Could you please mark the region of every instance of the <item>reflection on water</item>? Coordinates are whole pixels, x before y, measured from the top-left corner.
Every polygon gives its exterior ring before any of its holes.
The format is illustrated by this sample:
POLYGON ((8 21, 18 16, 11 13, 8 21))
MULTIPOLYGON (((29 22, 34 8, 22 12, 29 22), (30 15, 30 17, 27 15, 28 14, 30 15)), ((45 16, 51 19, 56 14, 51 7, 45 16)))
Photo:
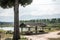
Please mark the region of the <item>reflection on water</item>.
MULTIPOLYGON (((8 31, 9 30, 14 31, 14 27, 0 27, 0 29, 8 31)), ((23 31, 27 31, 29 29, 27 28, 23 28, 23 31)), ((20 30, 21 32, 21 28, 19 28, 20 30)))

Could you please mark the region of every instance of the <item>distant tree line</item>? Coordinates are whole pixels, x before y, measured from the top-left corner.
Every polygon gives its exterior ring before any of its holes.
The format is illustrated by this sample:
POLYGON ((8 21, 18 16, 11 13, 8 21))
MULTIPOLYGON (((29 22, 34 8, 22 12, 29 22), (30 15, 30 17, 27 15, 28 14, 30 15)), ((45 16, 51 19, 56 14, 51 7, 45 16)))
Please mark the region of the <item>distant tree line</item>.
POLYGON ((54 18, 50 19, 41 19, 29 20, 21 20, 20 23, 31 23, 29 22, 36 23, 43 23, 47 24, 47 27, 56 27, 60 28, 60 18, 54 18))
POLYGON ((37 23, 41 22, 42 23, 60 23, 60 18, 54 18, 50 19, 42 19, 30 20, 23 20, 19 21, 22 23, 32 22, 37 23))
POLYGON ((11 22, 0 22, 0 27, 13 27, 13 23, 11 22))
MULTIPOLYGON (((53 18, 51 19, 40 19, 28 20, 20 20, 20 23, 26 23, 30 22, 37 23, 41 23, 52 24, 59 24, 60 26, 60 18, 53 18)), ((9 27, 14 26, 13 22, 10 23, 6 22, 0 22, 0 27, 9 27)))

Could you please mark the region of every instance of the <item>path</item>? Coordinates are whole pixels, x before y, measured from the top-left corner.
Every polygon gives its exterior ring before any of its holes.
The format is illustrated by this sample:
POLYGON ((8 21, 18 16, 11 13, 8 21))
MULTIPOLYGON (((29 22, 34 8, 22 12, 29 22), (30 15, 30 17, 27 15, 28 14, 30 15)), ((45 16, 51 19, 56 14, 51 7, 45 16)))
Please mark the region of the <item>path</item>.
POLYGON ((24 37, 28 38, 28 40, 32 39, 33 40, 48 40, 48 38, 59 38, 60 36, 60 35, 58 35, 56 34, 60 32, 60 31, 55 31, 57 32, 51 32, 47 34, 43 34, 37 35, 25 36, 24 37))

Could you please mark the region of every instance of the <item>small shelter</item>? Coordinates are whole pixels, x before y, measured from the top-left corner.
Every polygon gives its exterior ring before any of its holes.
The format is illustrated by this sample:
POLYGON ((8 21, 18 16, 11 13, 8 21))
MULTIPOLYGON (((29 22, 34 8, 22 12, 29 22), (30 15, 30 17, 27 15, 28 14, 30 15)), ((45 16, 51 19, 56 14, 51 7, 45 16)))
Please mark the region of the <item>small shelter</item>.
POLYGON ((39 27, 43 27, 48 26, 44 23, 36 23, 30 22, 32 23, 24 23, 29 26, 27 27, 31 26, 29 27, 35 27, 35 26, 39 27))
POLYGON ((28 26, 26 27, 30 27, 31 30, 31 28, 35 28, 36 34, 37 32, 37 31, 40 27, 40 31, 41 29, 43 32, 44 28, 44 27, 48 26, 44 23, 35 23, 31 22, 29 23, 24 23, 28 26))
POLYGON ((23 32, 23 28, 27 26, 23 23, 20 24, 21 32, 22 34, 23 32))
POLYGON ((22 33, 23 28, 28 28, 28 31, 31 31, 31 28, 35 28, 36 34, 37 32, 38 26, 40 28, 41 27, 43 31, 44 27, 48 26, 44 23, 34 23, 30 22, 32 23, 22 23, 20 24, 21 30, 22 33))

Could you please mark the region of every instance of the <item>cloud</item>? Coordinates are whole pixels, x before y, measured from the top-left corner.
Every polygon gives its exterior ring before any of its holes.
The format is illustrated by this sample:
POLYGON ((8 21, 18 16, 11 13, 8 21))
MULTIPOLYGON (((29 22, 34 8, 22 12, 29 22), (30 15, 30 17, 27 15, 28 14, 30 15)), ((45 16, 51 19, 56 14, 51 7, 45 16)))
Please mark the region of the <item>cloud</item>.
POLYGON ((56 18, 60 18, 60 14, 56 14, 52 15, 45 15, 41 16, 43 15, 39 16, 27 15, 20 16, 21 20, 26 20, 37 19, 47 19, 56 18))
MULTIPOLYGON (((57 17, 60 17, 60 16, 52 16, 52 15, 60 14, 60 0, 56 0, 55 2, 54 0, 33 0, 33 3, 31 3, 32 4, 25 7, 19 6, 19 18, 20 20, 38 19, 39 18, 40 19, 40 18, 48 18, 48 16, 49 16, 49 18, 54 18, 55 17, 57 18, 57 17), (48 15, 48 16, 47 16, 48 15), (49 15, 50 15, 50 16, 49 15)), ((9 8, 9 9, 3 9, 0 7, 0 21, 7 21, 8 20, 8 21, 13 21, 14 18, 14 11, 13 8, 9 8)))
POLYGON ((27 14, 31 15, 29 14, 37 16, 40 15, 46 15, 59 14, 60 12, 60 6, 59 2, 60 2, 59 0, 55 1, 51 0, 34 0, 32 4, 24 8, 22 7, 20 10, 20 15, 22 12, 22 15, 27 14), (57 4, 57 5, 56 6, 56 4, 57 4), (58 4, 59 4, 59 5, 58 6, 58 4))
POLYGON ((11 8, 9 9, 3 9, 0 11, 0 13, 1 11, 0 16, 13 16, 14 14, 13 13, 13 9, 11 8))
POLYGON ((0 22, 13 22, 14 20, 14 18, 10 16, 9 17, 5 16, 0 16, 0 22))

